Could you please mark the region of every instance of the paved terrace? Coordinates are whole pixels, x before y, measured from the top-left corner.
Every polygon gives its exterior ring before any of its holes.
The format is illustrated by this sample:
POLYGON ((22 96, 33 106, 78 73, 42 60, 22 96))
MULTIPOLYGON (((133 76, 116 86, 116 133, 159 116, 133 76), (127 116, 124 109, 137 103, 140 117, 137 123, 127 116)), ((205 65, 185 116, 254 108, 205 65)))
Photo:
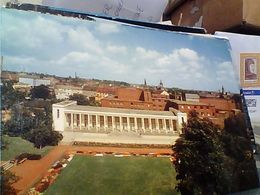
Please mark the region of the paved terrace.
POLYGON ((171 145, 175 143, 175 141, 180 137, 177 135, 167 136, 159 135, 161 136, 147 135, 142 135, 135 133, 129 132, 131 133, 112 133, 108 134, 94 133, 89 133, 75 132, 66 131, 62 132, 63 136, 62 144, 68 144, 74 141, 83 142, 89 142, 108 143, 112 143, 133 144, 156 144, 171 145))

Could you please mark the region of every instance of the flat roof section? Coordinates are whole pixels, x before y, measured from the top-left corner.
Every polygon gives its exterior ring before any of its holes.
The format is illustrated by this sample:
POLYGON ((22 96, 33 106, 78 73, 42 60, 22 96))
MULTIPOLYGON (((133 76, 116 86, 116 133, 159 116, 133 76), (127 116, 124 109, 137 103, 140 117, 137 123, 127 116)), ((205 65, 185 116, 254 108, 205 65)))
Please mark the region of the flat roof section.
POLYGON ((85 111, 102 112, 106 113, 108 112, 112 113, 129 114, 147 115, 168 116, 175 116, 175 114, 173 112, 169 111, 159 111, 141 110, 132 109, 114 108, 102 107, 90 106, 74 105, 70 105, 66 107, 67 110, 80 111, 85 111))

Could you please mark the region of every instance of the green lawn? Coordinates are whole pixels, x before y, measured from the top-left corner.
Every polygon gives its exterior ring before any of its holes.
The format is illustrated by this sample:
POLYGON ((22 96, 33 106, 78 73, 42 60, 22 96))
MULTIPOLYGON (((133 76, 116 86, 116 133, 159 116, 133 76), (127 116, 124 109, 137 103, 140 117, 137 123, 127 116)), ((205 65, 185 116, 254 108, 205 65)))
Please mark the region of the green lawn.
POLYGON ((47 195, 73 195, 71 194, 80 195, 130 195, 134 194, 139 195, 156 195, 179 194, 174 190, 176 182, 175 175, 175 171, 169 159, 170 158, 136 157, 127 157, 119 158, 111 156, 98 157, 90 156, 75 156, 73 160, 68 165, 60 174, 54 184, 50 186, 44 194, 47 195))
POLYGON ((19 137, 10 137, 6 135, 3 135, 2 138, 3 143, 7 145, 6 146, 7 148, 1 151, 1 160, 5 161, 6 160, 10 160, 22 153, 27 153, 40 154, 43 156, 49 152, 53 147, 50 146, 42 148, 43 149, 38 149, 33 146, 33 144, 19 137))

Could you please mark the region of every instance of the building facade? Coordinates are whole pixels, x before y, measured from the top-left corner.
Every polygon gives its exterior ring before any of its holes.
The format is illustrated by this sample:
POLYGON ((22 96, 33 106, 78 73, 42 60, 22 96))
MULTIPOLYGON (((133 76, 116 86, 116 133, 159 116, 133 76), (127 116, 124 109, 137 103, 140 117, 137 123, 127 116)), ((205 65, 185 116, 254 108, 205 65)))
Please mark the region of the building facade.
POLYGON ((167 102, 169 99, 169 94, 165 91, 151 91, 147 89, 133 88, 118 88, 114 97, 109 97, 101 99, 101 107, 122 108, 131 109, 148 110, 165 111, 167 102))
POLYGON ((171 107, 176 109, 184 113, 190 114, 189 113, 194 110, 195 111, 198 113, 199 117, 215 117, 216 115, 216 110, 214 105, 211 105, 206 103, 191 101, 186 101, 174 100, 170 100, 168 104, 169 108, 171 107))
POLYGON ((56 98, 59 100, 65 99, 69 99, 70 96, 74 94, 83 94, 83 92, 82 87, 75 86, 69 85, 56 85, 54 90, 55 92, 56 98))
POLYGON ((27 77, 20 77, 19 80, 20 84, 21 83, 27 84, 33 87, 43 85, 47 86, 51 85, 51 80, 49 79, 32 78, 27 77))
POLYGON ((52 105, 53 117, 53 122, 54 130, 59 131, 72 131, 93 132, 100 133, 123 132, 134 132, 142 134, 161 135, 168 135, 177 134, 181 132, 182 127, 183 123, 187 122, 187 115, 181 112, 174 109, 170 111, 159 111, 139 110, 127 109, 113 108, 109 108, 89 106, 81 106, 77 105, 75 101, 65 101, 52 105))

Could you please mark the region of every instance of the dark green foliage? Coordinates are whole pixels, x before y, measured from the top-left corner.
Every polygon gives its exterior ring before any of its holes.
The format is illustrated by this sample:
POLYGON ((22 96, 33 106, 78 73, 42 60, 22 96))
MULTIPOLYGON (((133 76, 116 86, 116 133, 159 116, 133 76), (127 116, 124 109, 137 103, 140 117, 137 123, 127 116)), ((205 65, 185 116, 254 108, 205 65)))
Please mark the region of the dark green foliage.
POLYGON ((12 184, 16 182, 19 178, 9 171, 4 171, 1 167, 1 195, 15 195, 17 194, 15 189, 12 186, 12 184))
POLYGON ((216 194, 224 194, 228 192, 229 183, 228 176, 227 172, 225 171, 224 156, 224 152, 221 146, 221 142, 219 138, 220 129, 216 126, 210 121, 206 119, 199 119, 194 112, 189 119, 187 124, 185 124, 183 129, 184 133, 181 138, 177 140, 175 145, 173 147, 174 153, 173 155, 175 159, 174 163, 177 174, 176 178, 180 181, 177 187, 182 194, 203 194, 207 195, 216 194))
POLYGON ((34 118, 32 116, 33 113, 31 112, 27 109, 21 104, 18 105, 14 105, 11 110, 11 119, 3 124, 3 132, 11 136, 18 136, 22 135, 27 132, 32 128, 35 126, 34 118))
POLYGON ((81 94, 74 94, 70 96, 69 99, 75 101, 77 101, 77 104, 80 105, 90 105, 90 104, 89 100, 83 95, 81 94))
POLYGON ((184 126, 183 129, 184 134, 178 139, 173 147, 174 152, 173 156, 175 159, 174 163, 179 183, 177 187, 183 194, 201 194, 205 195, 216 194, 227 194, 232 192, 236 192, 253 188, 258 187, 258 176, 249 138, 247 134, 247 130, 244 116, 242 113, 231 116, 225 120, 225 126, 223 130, 221 130, 215 125, 207 119, 202 119, 198 118, 196 112, 192 112, 188 121, 184 126))
POLYGON ((35 154, 23 153, 19 155, 15 158, 15 159, 19 161, 20 161, 25 158, 27 158, 29 160, 37 160, 41 159, 41 155, 39 154, 35 154))
POLYGON ((86 105, 95 106, 99 106, 97 102, 96 102, 94 98, 88 99, 87 98, 87 97, 81 94, 74 94, 70 96, 69 99, 75 101, 77 101, 77 104, 80 105, 86 105))
POLYGON ((255 188, 259 186, 257 171, 255 162, 252 151, 250 139, 248 135, 244 115, 241 113, 236 115, 232 116, 225 120, 225 127, 224 131, 222 135, 222 140, 225 153, 228 159, 226 163, 231 177, 231 182, 232 180, 231 186, 232 192, 240 191, 243 190, 247 190, 251 188, 255 188))
POLYGON ((50 90, 47 86, 43 85, 39 85, 41 86, 37 86, 31 89, 31 97, 32 99, 41 98, 45 100, 48 99, 53 98, 50 92, 50 90))
POLYGON ((37 108, 33 107, 26 107, 22 104, 17 105, 13 106, 11 119, 4 124, 4 133, 5 133, 11 136, 20 136, 25 139, 33 143, 37 148, 41 148, 45 146, 50 146, 57 145, 60 140, 62 139, 62 135, 52 129, 52 115, 51 106, 52 102, 44 101, 45 102, 42 106, 37 108))
POLYGON ((3 81, 2 90, 2 94, 1 99, 2 109, 7 109, 11 108, 14 104, 18 104, 25 99, 25 94, 21 92, 15 90, 13 87, 14 82, 12 81, 3 81))
POLYGON ((40 148, 47 146, 51 146, 58 145, 59 141, 61 141, 63 137, 59 132, 55 131, 54 131, 49 127, 43 126, 41 126, 31 130, 25 136, 27 140, 33 143, 35 147, 40 148))

